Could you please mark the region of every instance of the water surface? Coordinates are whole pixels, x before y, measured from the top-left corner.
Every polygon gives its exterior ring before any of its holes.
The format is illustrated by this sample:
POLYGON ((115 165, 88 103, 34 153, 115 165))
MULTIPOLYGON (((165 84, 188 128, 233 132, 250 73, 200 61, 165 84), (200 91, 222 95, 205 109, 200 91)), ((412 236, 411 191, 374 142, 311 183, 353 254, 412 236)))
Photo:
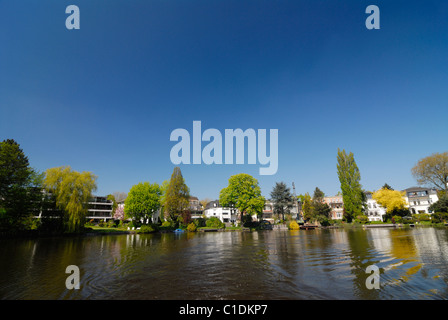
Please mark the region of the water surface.
POLYGON ((448 299, 448 230, 444 228, 426 228, 404 229, 374 228, 346 230, 342 229, 320 230, 241 232, 90 236, 69 238, 7 239, 0 240, 0 298, 7 299, 173 299, 179 300, 214 299, 425 299, 448 299), (65 272, 67 265, 77 265, 80 270, 80 290, 68 290, 64 284, 68 276, 65 272), (380 271, 380 289, 367 289, 366 280, 369 275, 365 272, 369 265, 376 265, 380 271))

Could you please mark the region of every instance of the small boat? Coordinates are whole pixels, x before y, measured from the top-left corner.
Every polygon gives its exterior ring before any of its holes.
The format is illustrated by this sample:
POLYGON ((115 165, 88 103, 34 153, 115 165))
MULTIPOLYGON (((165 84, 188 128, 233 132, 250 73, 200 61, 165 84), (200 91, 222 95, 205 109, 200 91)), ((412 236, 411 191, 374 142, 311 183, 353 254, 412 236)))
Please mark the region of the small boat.
POLYGON ((185 231, 179 228, 173 231, 176 233, 181 233, 185 232, 185 231))

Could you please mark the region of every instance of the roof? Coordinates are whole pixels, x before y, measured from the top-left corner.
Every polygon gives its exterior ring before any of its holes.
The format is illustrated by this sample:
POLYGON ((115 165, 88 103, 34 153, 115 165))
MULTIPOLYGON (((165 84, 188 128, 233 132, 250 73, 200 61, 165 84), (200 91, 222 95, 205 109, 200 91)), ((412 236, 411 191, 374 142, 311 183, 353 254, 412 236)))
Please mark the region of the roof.
POLYGON ((213 200, 215 201, 211 201, 206 204, 205 209, 215 208, 220 207, 219 200, 213 200))

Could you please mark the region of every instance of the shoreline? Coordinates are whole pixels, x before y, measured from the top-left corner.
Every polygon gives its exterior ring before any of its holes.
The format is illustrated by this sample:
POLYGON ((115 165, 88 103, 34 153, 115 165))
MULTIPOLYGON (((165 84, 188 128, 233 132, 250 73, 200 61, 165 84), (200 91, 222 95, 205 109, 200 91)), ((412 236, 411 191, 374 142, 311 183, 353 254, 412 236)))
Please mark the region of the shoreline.
MULTIPOLYGON (((0 232, 0 239, 16 238, 31 239, 41 238, 68 237, 86 237, 110 235, 141 234, 151 234, 174 233, 174 230, 159 230, 152 232, 137 232, 140 230, 119 230, 112 228, 99 228, 97 229, 91 229, 84 232, 76 233, 42 233, 37 230, 33 230, 14 232, 4 231, 0 232)), ((386 228, 391 229, 430 228, 447 228, 448 224, 441 223, 436 225, 424 224, 390 224, 352 225, 320 226, 312 229, 332 230, 331 229, 369 229, 386 228)), ((263 229, 259 230, 247 228, 235 229, 231 229, 227 230, 223 229, 198 230, 194 232, 188 232, 186 229, 183 233, 193 233, 226 232, 247 232, 270 231, 299 231, 297 230, 291 230, 288 228, 281 228, 263 229)), ((308 230, 304 230, 306 233, 308 230)))

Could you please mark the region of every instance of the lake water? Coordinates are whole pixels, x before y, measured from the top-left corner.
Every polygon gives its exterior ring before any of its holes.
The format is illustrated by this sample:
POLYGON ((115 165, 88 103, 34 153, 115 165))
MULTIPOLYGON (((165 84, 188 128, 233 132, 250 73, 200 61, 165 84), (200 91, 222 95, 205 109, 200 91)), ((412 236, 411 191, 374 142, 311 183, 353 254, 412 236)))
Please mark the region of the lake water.
POLYGON ((70 238, 0 239, 0 299, 124 299, 140 300, 145 299, 179 300, 250 299, 388 299, 448 299, 448 228, 422 228, 407 229, 379 228, 370 229, 290 230, 276 230, 256 232, 212 232, 202 233, 87 236, 70 238), (80 271, 80 289, 68 290, 65 284, 68 275, 65 268, 70 265, 77 265, 80 271), (380 268, 379 289, 367 289, 366 280, 369 275, 366 270, 371 264, 380 268))

